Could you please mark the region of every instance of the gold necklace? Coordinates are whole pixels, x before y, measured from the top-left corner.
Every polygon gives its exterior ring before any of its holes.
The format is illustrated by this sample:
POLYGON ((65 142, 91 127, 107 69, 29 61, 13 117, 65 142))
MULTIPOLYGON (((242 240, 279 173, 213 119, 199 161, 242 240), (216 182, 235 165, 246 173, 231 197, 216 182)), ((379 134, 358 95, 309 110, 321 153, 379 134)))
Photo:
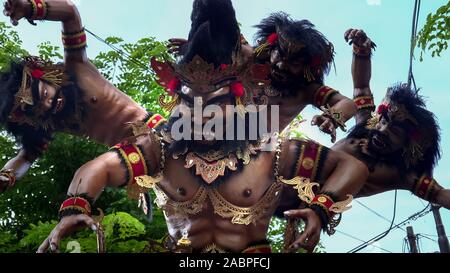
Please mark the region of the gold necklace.
POLYGON ((237 166, 238 160, 234 154, 230 154, 226 157, 220 160, 213 162, 209 162, 197 156, 195 153, 191 152, 186 157, 186 163, 184 167, 188 169, 192 168, 194 165, 196 168, 196 175, 200 175, 206 183, 211 184, 220 176, 224 176, 227 168, 233 171, 237 171, 237 166))
MULTIPOLYGON (((196 175, 200 175, 206 183, 211 184, 220 176, 224 176, 226 168, 232 171, 237 171, 238 160, 242 160, 243 164, 247 165, 250 163, 252 155, 257 155, 261 148, 261 142, 255 145, 248 143, 244 149, 239 148, 234 152, 226 152, 222 147, 217 150, 210 150, 204 153, 196 152, 191 152, 187 154, 185 161, 186 163, 184 167, 189 169, 195 166, 196 168, 196 175)), ((180 155, 174 155, 174 159, 178 159, 180 155)))

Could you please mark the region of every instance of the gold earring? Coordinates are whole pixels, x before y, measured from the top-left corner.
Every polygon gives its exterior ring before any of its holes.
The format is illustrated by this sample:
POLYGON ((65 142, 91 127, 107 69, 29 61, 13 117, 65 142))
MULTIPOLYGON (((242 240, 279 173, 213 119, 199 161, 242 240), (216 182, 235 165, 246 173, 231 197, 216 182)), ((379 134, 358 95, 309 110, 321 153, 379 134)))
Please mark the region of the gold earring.
POLYGON ((166 100, 166 95, 161 95, 159 98, 159 103, 161 107, 165 110, 169 112, 172 112, 175 107, 181 103, 180 96, 179 98, 178 94, 175 94, 168 102, 164 101, 166 100))

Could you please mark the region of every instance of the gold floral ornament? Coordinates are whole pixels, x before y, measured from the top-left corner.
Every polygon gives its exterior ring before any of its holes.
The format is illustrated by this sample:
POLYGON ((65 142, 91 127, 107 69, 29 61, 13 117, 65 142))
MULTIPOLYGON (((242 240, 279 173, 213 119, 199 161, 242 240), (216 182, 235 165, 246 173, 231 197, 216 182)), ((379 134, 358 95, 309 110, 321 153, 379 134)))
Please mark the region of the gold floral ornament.
POLYGON ((175 93, 172 97, 164 95, 161 95, 158 100, 159 103, 161 107, 165 110, 169 112, 172 112, 175 107, 179 105, 181 102, 181 101, 180 97, 176 94, 175 93))
POLYGON ((168 112, 172 112, 175 107, 180 104, 181 101, 179 97, 176 92, 181 86, 181 82, 176 76, 174 72, 174 68, 172 63, 168 62, 160 62, 155 59, 157 58, 151 58, 151 67, 157 76, 157 83, 166 89, 167 94, 161 95, 158 100, 161 107, 168 112))
POLYGON ((310 179, 297 176, 290 180, 287 180, 282 177, 280 177, 280 181, 285 184, 290 185, 295 187, 292 187, 298 191, 298 197, 303 201, 309 204, 311 203, 315 196, 313 189, 315 186, 320 187, 319 183, 314 183, 310 181, 310 179))
POLYGON ((136 183, 141 187, 147 189, 153 189, 155 185, 161 182, 163 178, 162 174, 155 177, 154 177, 146 175, 143 176, 135 177, 136 183))
POLYGON ((259 220, 271 215, 279 199, 283 184, 274 182, 267 190, 262 199, 261 199, 254 205, 250 207, 240 207, 232 204, 225 199, 216 189, 212 188, 208 189, 208 195, 214 209, 214 213, 224 218, 231 218, 231 223, 238 225, 248 225, 252 224, 256 225, 259 220))
POLYGON ((349 206, 353 200, 353 196, 351 195, 346 195, 347 199, 343 201, 337 202, 336 202, 330 207, 329 211, 338 214, 342 213, 352 208, 349 206))
POLYGON ((254 93, 270 83, 269 77, 271 69, 269 64, 256 64, 249 58, 244 58, 239 50, 232 55, 232 64, 222 64, 218 67, 211 63, 204 61, 201 57, 197 55, 188 63, 177 64, 169 62, 159 62, 154 57, 151 61, 151 66, 157 77, 157 82, 166 89, 173 99, 168 101, 165 97, 161 97, 159 101, 162 107, 168 110, 173 110, 174 107, 180 103, 177 93, 180 89, 182 84, 188 87, 198 93, 208 94, 214 92, 223 87, 228 86, 232 87, 230 92, 236 96, 236 105, 240 115, 245 114, 244 110, 246 105, 255 104, 253 99, 254 93))
POLYGON ((41 113, 34 108, 34 116, 25 115, 26 107, 29 106, 35 106, 32 90, 32 84, 33 80, 42 80, 47 82, 58 88, 70 84, 69 79, 62 65, 57 65, 34 56, 25 57, 21 85, 15 96, 14 104, 9 119, 12 122, 22 124, 27 124, 35 128, 39 126, 47 130, 49 129, 53 129, 54 125, 50 122, 43 122, 40 118, 41 113))
POLYGON ((227 251, 222 248, 218 247, 215 243, 212 243, 204 248, 201 252, 204 253, 209 253, 213 254, 220 253, 227 253, 227 251))
POLYGON ((225 170, 228 169, 235 171, 237 170, 237 164, 238 162, 236 156, 233 154, 228 155, 226 158, 213 162, 209 162, 202 159, 195 154, 191 152, 186 157, 186 163, 184 167, 188 169, 192 168, 194 165, 196 168, 196 175, 200 175, 206 183, 211 184, 220 176, 225 176, 225 170))

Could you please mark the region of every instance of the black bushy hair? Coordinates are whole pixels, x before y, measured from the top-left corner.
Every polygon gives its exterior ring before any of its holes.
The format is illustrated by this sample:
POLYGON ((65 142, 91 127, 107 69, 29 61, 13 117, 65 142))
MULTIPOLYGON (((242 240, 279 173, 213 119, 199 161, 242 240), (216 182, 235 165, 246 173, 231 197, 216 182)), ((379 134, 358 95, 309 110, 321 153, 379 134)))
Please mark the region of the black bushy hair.
POLYGON ((15 96, 19 89, 22 81, 23 64, 18 63, 13 61, 10 66, 10 70, 7 72, 0 72, 0 124, 5 124, 9 117, 13 107, 15 96))
POLYGON ((414 166, 412 166, 417 172, 422 173, 432 174, 432 171, 436 165, 441 156, 440 141, 440 128, 436 116, 430 111, 426 109, 426 104, 424 98, 419 93, 419 91, 414 91, 405 84, 398 83, 389 88, 387 95, 394 103, 404 105, 409 114, 417 121, 422 138, 426 138, 427 145, 427 149, 423 151, 423 158, 414 166))
POLYGON ((238 23, 236 19, 235 11, 230 0, 195 0, 193 4, 193 10, 191 16, 192 22, 188 42, 182 50, 183 56, 181 63, 188 63, 197 55, 209 63, 213 63, 217 67, 221 64, 228 64, 232 63, 232 54, 238 49, 240 32, 238 23))
MULTIPOLYGON (((10 115, 15 101, 15 96, 21 86, 24 66, 23 62, 11 62, 9 71, 0 73, 0 126, 4 126, 7 131, 12 134, 28 153, 40 156, 42 147, 46 142, 51 140, 52 133, 42 129, 38 129, 26 124, 19 124, 8 121, 10 115)), ((36 100, 36 94, 38 91, 38 81, 33 81, 32 86, 34 100, 36 100)), ((30 107, 25 108, 25 114, 31 115, 33 114, 30 107)))
POLYGON ((324 75, 328 74, 334 61, 334 50, 332 45, 321 32, 319 32, 311 22, 307 20, 294 21, 289 15, 283 12, 277 12, 262 20, 259 25, 254 26, 258 29, 254 39, 258 44, 265 43, 269 36, 274 33, 282 34, 285 37, 290 41, 307 46, 301 51, 301 56, 304 57, 307 64, 311 64, 314 58, 319 58, 321 61, 318 68, 312 71, 316 82, 323 84, 324 75))
MULTIPOLYGON (((411 116, 416 120, 419 125, 412 129, 420 132, 422 138, 426 139, 425 151, 423 150, 423 156, 415 165, 407 166, 403 158, 401 153, 395 153, 389 158, 385 160, 387 164, 398 166, 396 167, 403 171, 412 171, 421 174, 433 175, 433 170, 441 156, 440 143, 440 128, 434 114, 430 111, 426 109, 426 104, 424 99, 418 92, 414 91, 405 84, 398 83, 388 89, 387 96, 390 100, 396 104, 403 105, 411 116)), ((371 130, 366 128, 366 124, 362 123, 355 126, 350 132, 347 138, 363 138, 369 136, 371 130)), ((409 143, 405 143, 407 146, 409 143)))
MULTIPOLYGON (((9 121, 9 117, 13 108, 15 101, 15 97, 22 83, 23 71, 25 63, 14 61, 11 62, 9 71, 5 72, 0 72, 0 126, 4 128, 15 137, 17 141, 21 143, 23 147, 28 153, 40 156, 43 145, 52 140, 53 131, 39 127, 39 129, 27 124, 20 124, 9 121)), ((50 114, 42 118, 54 118, 57 128, 65 126, 75 130, 74 125, 64 123, 64 119, 75 113, 77 107, 81 99, 81 92, 73 81, 75 78, 69 75, 71 80, 69 84, 61 88, 60 92, 65 96, 67 102, 74 102, 72 103, 67 103, 63 110, 51 117, 50 114)), ((33 80, 32 85, 32 91, 33 99, 36 103, 39 99, 39 80, 33 80)), ((35 115, 31 106, 27 106, 24 110, 24 115, 35 115)))

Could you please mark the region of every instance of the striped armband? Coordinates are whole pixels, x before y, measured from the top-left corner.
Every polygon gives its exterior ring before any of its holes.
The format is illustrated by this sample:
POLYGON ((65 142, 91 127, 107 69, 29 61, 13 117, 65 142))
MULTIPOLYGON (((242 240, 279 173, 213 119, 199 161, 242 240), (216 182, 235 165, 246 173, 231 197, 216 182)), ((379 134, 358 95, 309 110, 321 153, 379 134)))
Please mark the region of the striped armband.
POLYGON ((303 177, 311 180, 312 181, 318 181, 320 177, 321 170, 328 153, 328 149, 325 147, 315 142, 311 141, 301 142, 297 152, 298 153, 293 176, 303 177))
POLYGON ((425 200, 430 200, 433 195, 434 189, 437 182, 431 177, 426 175, 424 175, 418 179, 415 183, 413 190, 412 190, 415 195, 425 200))
POLYGON ((62 42, 65 50, 69 51, 72 50, 77 50, 86 48, 87 44, 87 37, 84 28, 79 32, 75 33, 63 33, 62 36, 62 42))
POLYGON ((357 107, 358 111, 362 110, 366 110, 375 111, 376 106, 375 108, 374 100, 373 96, 359 96, 355 98, 354 97, 354 102, 357 107))
POLYGON ((87 198, 79 196, 72 196, 65 200, 61 205, 59 211, 59 219, 72 215, 84 214, 88 216, 92 216, 92 210, 90 201, 87 198))
POLYGON ((322 106, 326 106, 331 97, 339 93, 338 91, 331 88, 327 86, 321 86, 316 92, 314 96, 314 98, 313 105, 318 108, 319 108, 322 106))
POLYGON ((343 212, 351 208, 352 207, 348 205, 353 201, 353 195, 347 195, 347 199, 343 201, 337 202, 334 201, 334 198, 331 197, 331 194, 317 194, 309 206, 320 218, 322 224, 322 228, 326 231, 328 235, 332 235, 335 233, 335 229, 340 223, 343 212))
POLYGON ((155 115, 152 115, 146 119, 144 121, 147 127, 147 128, 151 129, 155 129, 161 125, 162 123, 166 122, 166 119, 162 116, 158 114, 153 114, 155 115))
POLYGON ((43 20, 47 17, 48 11, 48 6, 45 1, 46 0, 29 0, 29 2, 31 5, 32 10, 31 11, 31 16, 28 18, 31 20, 43 20))

